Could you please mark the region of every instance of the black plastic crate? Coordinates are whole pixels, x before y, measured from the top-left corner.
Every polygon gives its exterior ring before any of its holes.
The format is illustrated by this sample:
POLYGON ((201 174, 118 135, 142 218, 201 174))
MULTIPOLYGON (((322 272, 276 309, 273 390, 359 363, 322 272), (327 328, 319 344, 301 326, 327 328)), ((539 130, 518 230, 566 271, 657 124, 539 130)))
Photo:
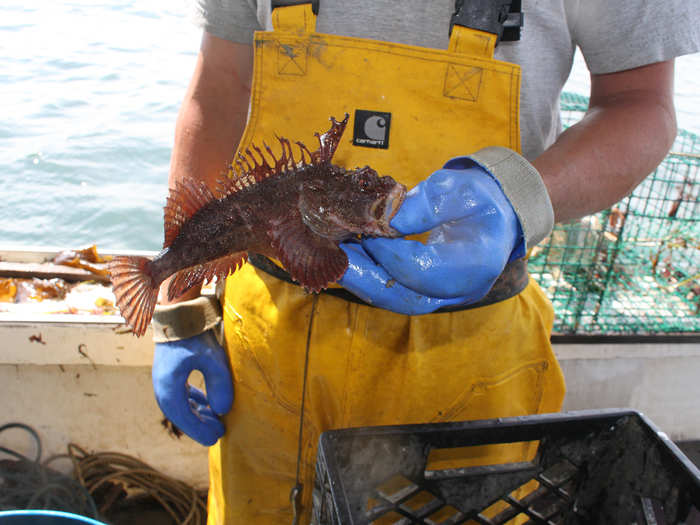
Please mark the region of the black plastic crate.
POLYGON ((317 460, 312 523, 317 525, 396 524, 470 524, 540 523, 553 524, 700 524, 700 470, 644 415, 634 411, 612 409, 551 414, 477 421, 332 430, 321 434, 317 460), (450 449, 469 450, 486 445, 502 446, 509 442, 533 447, 532 461, 433 470, 427 463, 432 451, 450 449))

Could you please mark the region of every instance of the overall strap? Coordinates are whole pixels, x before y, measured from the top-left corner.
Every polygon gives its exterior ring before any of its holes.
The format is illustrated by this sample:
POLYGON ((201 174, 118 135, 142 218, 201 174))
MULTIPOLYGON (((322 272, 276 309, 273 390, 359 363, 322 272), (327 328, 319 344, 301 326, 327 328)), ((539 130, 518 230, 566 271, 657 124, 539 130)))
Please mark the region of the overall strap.
POLYGON ((300 5, 305 4, 310 4, 312 7, 313 13, 317 15, 319 10, 319 6, 320 0, 271 0, 271 9, 273 10, 279 7, 284 7, 300 5))
POLYGON ((450 40, 448 50, 452 52, 492 58, 495 48, 499 41, 511 41, 520 39, 520 31, 523 21, 520 0, 455 0, 455 10, 450 23, 450 40))
POLYGON ((515 41, 520 39, 520 29, 523 24, 523 18, 521 0, 455 0, 455 11, 452 16, 450 24, 450 34, 455 25, 496 34, 499 41, 515 41))
POLYGON ((319 4, 319 0, 310 1, 306 0, 272 0, 272 22, 274 30, 287 32, 300 33, 308 33, 315 32, 316 24, 316 16, 318 12, 319 4))
MULTIPOLYGON (((454 13, 450 22, 450 38, 448 51, 458 53, 491 58, 498 41, 519 40, 523 19, 520 0, 456 0, 454 13)), ((272 0, 272 23, 276 31, 299 33, 310 33, 315 31, 316 21, 320 0, 272 0)))
POLYGON ((489 32, 477 30, 461 26, 454 26, 450 36, 448 51, 455 53, 487 58, 493 57, 497 40, 497 35, 489 32))

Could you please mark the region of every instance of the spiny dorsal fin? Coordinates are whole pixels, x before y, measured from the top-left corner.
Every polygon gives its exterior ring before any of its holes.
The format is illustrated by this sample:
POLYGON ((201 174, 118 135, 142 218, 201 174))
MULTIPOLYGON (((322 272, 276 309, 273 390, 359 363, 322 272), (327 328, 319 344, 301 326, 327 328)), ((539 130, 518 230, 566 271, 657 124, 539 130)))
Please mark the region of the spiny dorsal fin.
POLYGON ((325 133, 321 135, 317 133, 313 134, 319 139, 319 149, 313 153, 314 159, 314 163, 326 161, 330 162, 334 155, 346 126, 350 115, 346 113, 344 119, 339 122, 333 117, 330 117, 331 123, 331 128, 325 133))
POLYGON ((188 177, 184 179, 176 181, 174 188, 171 188, 164 210, 164 248, 169 247, 180 232, 182 224, 191 217, 206 204, 216 199, 214 195, 204 182, 197 179, 188 177))
POLYGON ((254 144, 243 153, 239 152, 229 168, 227 175, 219 180, 217 194, 220 198, 255 184, 267 178, 285 173, 289 170, 301 166, 330 162, 336 150, 348 121, 349 116, 346 112, 344 119, 339 122, 331 116, 331 128, 322 135, 315 133, 319 143, 319 149, 312 152, 300 141, 295 142, 299 149, 299 161, 295 157, 291 142, 283 137, 277 137, 281 150, 280 157, 276 157, 269 145, 262 143, 270 161, 259 147, 254 144))

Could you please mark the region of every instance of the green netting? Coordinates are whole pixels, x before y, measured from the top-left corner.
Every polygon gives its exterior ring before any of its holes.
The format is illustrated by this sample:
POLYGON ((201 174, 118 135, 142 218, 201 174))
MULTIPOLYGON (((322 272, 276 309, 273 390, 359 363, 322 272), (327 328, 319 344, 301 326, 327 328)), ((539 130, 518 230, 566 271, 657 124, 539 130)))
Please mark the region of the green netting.
MULTIPOLYGON (((555 334, 660 334, 697 332, 700 328, 700 216, 698 207, 700 152, 700 136, 681 130, 668 157, 630 195, 609 209, 569 224, 557 224, 551 235, 533 250, 529 266, 531 274, 547 293, 555 308, 555 334)), ((586 97, 565 93, 561 97, 562 121, 566 127, 581 119, 589 104, 586 97)))

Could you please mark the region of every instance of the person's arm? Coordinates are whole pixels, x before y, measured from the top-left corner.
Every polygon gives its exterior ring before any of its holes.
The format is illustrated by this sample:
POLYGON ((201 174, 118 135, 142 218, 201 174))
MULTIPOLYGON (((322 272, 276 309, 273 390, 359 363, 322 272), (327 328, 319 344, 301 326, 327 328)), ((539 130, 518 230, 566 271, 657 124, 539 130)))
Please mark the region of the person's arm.
POLYGON ((368 239, 362 242, 362 249, 347 250, 350 266, 340 283, 367 302, 401 313, 416 314, 430 312, 444 305, 476 302, 489 290, 509 260, 521 257, 550 232, 554 220, 562 223, 608 207, 627 194, 658 165, 671 146, 676 132, 672 95, 673 60, 618 73, 593 76, 590 108, 583 120, 570 128, 532 164, 506 148, 486 148, 470 156, 453 159, 412 190, 392 221, 391 225, 404 234, 420 233, 430 227, 432 233, 426 244, 404 239, 368 239))
MULTIPOLYGON (((186 177, 198 178, 205 181, 211 188, 215 188, 217 180, 226 170, 232 159, 245 127, 249 102, 253 63, 253 46, 233 42, 219 38, 204 32, 200 50, 194 72, 180 109, 175 130, 175 137, 170 166, 169 187, 174 187, 175 182, 186 177)), ((201 290, 198 285, 172 302, 178 302, 198 296, 201 290)), ((166 289, 170 279, 161 287, 160 304, 168 304, 166 289)))
POLYGON ((674 60, 669 60, 621 72, 591 76, 591 92, 589 109, 583 119, 562 133, 553 145, 533 162, 545 182, 553 205, 556 222, 566 222, 609 207, 632 191, 661 162, 673 143, 677 131, 673 97, 674 60))
MULTIPOLYGON (((154 335, 155 349, 152 370, 152 378, 155 397, 164 415, 186 434, 205 446, 213 445, 226 431, 220 417, 231 409, 234 397, 233 380, 225 350, 216 339, 215 332, 221 317, 220 305, 213 298, 199 297, 201 286, 196 287, 167 304, 167 280, 161 288, 161 298, 154 314, 154 335), (187 384, 192 370, 201 371, 206 385, 206 394, 187 384)), ((169 186, 186 177, 199 178, 213 189, 232 159, 246 123, 252 72, 253 53, 251 46, 238 44, 215 37, 205 32, 195 70, 178 117, 169 180, 169 186)))

